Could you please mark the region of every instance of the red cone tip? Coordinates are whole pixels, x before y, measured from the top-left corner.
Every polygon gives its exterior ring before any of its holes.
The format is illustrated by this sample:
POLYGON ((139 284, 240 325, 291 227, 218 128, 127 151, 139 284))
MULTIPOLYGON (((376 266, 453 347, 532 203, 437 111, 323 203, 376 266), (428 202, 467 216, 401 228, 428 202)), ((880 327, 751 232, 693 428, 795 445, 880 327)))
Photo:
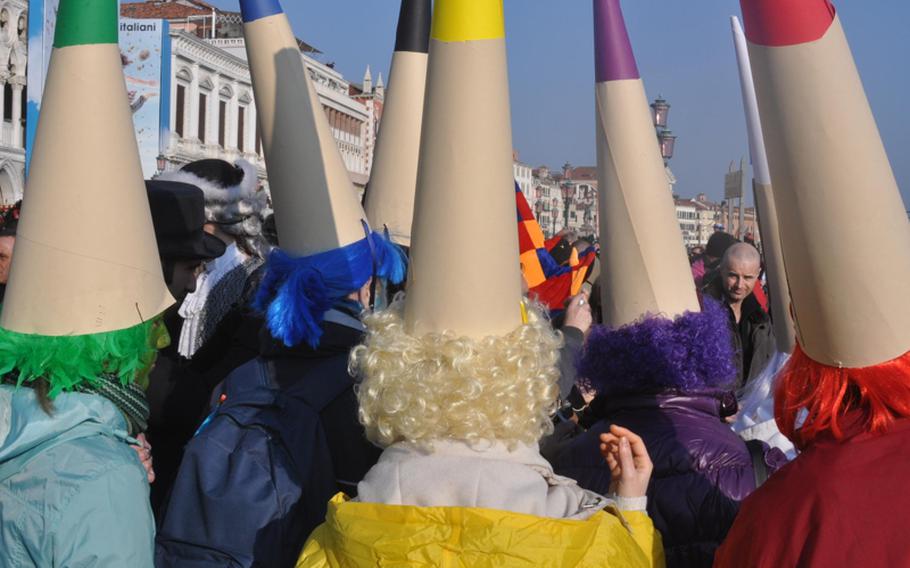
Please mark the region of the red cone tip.
POLYGON ((746 36, 751 43, 765 46, 778 47, 808 43, 818 40, 826 33, 832 22, 836 12, 834 7, 829 0, 741 0, 741 4, 746 36))

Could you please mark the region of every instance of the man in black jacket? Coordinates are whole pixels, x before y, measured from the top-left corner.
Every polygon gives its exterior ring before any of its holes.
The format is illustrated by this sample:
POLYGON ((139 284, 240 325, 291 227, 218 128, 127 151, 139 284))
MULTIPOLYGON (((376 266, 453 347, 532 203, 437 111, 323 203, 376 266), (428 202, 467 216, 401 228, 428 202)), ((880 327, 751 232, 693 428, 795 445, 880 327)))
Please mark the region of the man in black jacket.
POLYGON ((752 379, 761 373, 773 355, 775 342, 770 319, 753 294, 754 286, 759 285, 759 277, 761 269, 761 258, 759 252, 752 245, 745 243, 738 243, 729 248, 724 255, 717 276, 708 283, 705 290, 706 294, 722 301, 728 310, 730 327, 737 352, 738 377, 736 386, 739 391, 752 379))

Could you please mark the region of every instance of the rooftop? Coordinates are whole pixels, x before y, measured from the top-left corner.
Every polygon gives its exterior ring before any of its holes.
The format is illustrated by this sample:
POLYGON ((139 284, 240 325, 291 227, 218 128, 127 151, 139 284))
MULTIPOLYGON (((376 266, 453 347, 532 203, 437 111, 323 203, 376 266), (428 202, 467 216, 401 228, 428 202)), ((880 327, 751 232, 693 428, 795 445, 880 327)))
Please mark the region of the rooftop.
POLYGON ((568 170, 566 178, 573 181, 596 181, 598 175, 597 168, 592 166, 584 166, 580 167, 575 167, 568 170))
MULTIPOLYGON (((164 19, 176 23, 195 24, 193 29, 187 30, 204 39, 212 38, 212 22, 214 18, 214 37, 218 39, 225 39, 242 37, 242 19, 239 12, 222 10, 202 0, 146 0, 139 2, 127 2, 120 5, 120 12, 122 17, 138 19, 164 19)), ((322 52, 298 38, 298 44, 301 51, 310 54, 321 54, 322 52)))

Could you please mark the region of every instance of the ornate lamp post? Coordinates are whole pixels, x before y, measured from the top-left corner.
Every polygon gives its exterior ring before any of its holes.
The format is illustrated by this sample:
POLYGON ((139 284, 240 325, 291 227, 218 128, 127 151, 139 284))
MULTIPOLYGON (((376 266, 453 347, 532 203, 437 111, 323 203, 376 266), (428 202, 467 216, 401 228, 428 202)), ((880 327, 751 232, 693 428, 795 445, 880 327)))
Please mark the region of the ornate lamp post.
POLYGON ((574 193, 573 187, 571 183, 566 182, 562 185, 561 190, 563 199, 564 213, 564 228, 569 229, 569 211, 574 193))
POLYGON ((535 213, 535 217, 540 225, 543 232, 546 233, 547 231, 547 223, 545 219, 543 219, 542 214, 544 210, 544 204, 541 198, 542 191, 539 186, 536 190, 536 200, 534 205, 535 213))
POLYGON ((658 96, 658 98, 651 104, 652 114, 654 121, 655 127, 659 129, 663 129, 667 127, 668 121, 668 116, 671 105, 667 103, 667 101, 658 96))
POLYGON ((652 110, 652 116, 654 124, 662 158, 670 180, 671 192, 674 182, 673 177, 669 170, 668 162, 673 156, 677 137, 667 128, 668 122, 668 118, 671 105, 659 95, 650 106, 652 110))
POLYGON ((675 146, 675 142, 677 138, 670 130, 665 129, 658 132, 658 140, 660 145, 661 153, 666 167, 669 160, 673 157, 675 146))

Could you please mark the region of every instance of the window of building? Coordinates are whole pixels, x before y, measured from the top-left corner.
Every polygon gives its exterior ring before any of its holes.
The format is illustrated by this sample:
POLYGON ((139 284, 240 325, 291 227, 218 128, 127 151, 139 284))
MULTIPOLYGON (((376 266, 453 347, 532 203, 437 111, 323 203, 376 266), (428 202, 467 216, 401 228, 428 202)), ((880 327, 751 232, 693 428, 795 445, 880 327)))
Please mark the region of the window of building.
POLYGON ((237 147, 240 152, 245 152, 245 134, 246 108, 241 105, 238 109, 238 117, 237 140, 237 147))
POLYGON ((226 126, 227 101, 221 100, 219 101, 218 130, 218 143, 220 147, 224 148, 226 138, 225 134, 226 126))
POLYGON ((199 93, 199 104, 198 111, 199 117, 197 133, 198 139, 204 144, 206 140, 206 130, 207 108, 207 95, 203 93, 199 93))
POLYGON ((12 119, 13 93, 11 83, 6 83, 4 86, 4 95, 3 116, 3 120, 7 121, 11 121, 12 119))
POLYGON ((176 88, 176 101, 175 132, 180 138, 184 138, 185 128, 185 109, 186 87, 178 84, 176 88))

